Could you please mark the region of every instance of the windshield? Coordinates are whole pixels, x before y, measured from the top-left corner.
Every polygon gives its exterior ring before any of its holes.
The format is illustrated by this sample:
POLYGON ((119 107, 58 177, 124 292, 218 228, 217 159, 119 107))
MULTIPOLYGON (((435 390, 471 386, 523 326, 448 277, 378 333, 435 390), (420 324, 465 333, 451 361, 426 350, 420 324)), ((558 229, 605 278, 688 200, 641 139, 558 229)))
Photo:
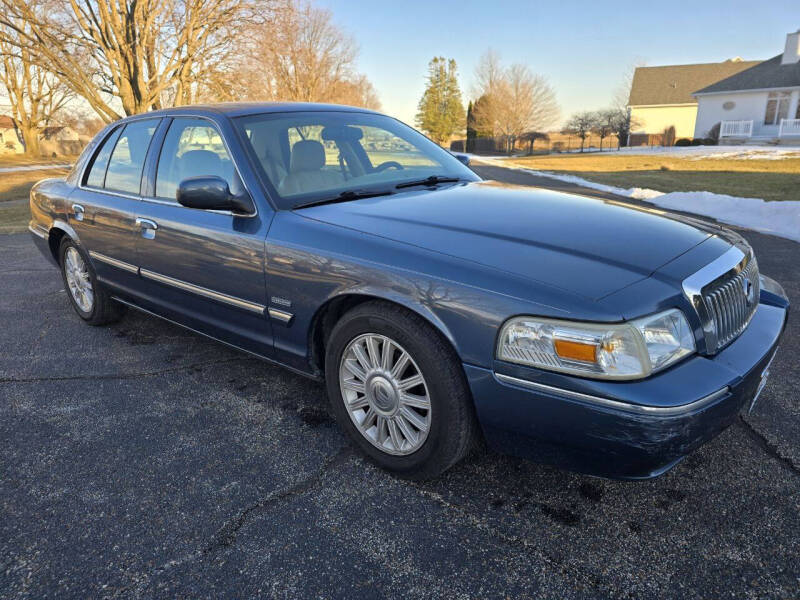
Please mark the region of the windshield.
POLYGON ((383 190, 394 190, 396 185, 435 177, 468 181, 480 180, 473 172, 449 153, 411 128, 390 117, 366 112, 314 112, 271 113, 237 118, 235 122, 247 141, 248 150, 261 168, 263 177, 268 181, 271 193, 281 208, 289 209, 338 196, 344 192, 355 191, 368 193, 383 190))

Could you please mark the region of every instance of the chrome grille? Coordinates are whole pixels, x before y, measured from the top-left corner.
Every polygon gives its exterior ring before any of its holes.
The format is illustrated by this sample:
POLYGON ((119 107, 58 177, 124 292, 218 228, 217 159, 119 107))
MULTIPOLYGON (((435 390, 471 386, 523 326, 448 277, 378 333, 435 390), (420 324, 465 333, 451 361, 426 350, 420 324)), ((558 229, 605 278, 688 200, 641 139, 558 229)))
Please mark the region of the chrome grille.
POLYGON ((702 325, 706 354, 714 354, 731 342, 744 331, 758 307, 760 290, 758 266, 751 249, 743 243, 731 248, 716 260, 683 281, 684 293, 695 309, 702 325))
POLYGON ((742 271, 730 273, 728 277, 723 277, 721 282, 716 284, 708 290, 703 289, 703 298, 715 327, 717 340, 716 349, 720 349, 738 337, 747 326, 757 307, 760 290, 758 265, 753 257, 742 271))

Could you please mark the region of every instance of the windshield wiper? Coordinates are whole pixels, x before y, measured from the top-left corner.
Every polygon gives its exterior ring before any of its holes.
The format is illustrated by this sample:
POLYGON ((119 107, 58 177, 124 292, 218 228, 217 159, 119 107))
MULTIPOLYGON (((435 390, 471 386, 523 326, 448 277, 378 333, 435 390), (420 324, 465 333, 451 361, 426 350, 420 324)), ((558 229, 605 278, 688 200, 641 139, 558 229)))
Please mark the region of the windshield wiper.
POLYGON ((395 188, 399 189, 404 188, 425 185, 430 186, 441 183, 458 182, 462 180, 458 177, 434 175, 423 179, 404 182, 396 185, 395 188))
POLYGON ((295 206, 292 210, 294 210, 316 206, 350 201, 354 200, 381 196, 392 195, 394 192, 387 190, 347 190, 335 196, 316 200, 295 206))

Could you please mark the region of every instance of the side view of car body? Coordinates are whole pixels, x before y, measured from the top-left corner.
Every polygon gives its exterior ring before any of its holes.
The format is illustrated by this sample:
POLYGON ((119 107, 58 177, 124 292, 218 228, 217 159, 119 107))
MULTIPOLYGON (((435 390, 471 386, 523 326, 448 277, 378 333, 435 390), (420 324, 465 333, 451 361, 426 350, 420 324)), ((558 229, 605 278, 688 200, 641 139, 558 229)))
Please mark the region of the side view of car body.
POLYGON ((363 109, 309 104, 232 104, 171 109, 130 117, 110 125, 91 142, 65 180, 43 180, 31 190, 31 234, 39 247, 61 270, 74 309, 90 325, 119 319, 124 305, 142 310, 325 382, 336 419, 366 455, 385 468, 412 477, 433 477, 460 460, 481 436, 499 450, 591 474, 623 478, 648 478, 664 472, 729 425, 743 406, 752 406, 764 383, 790 308, 780 284, 760 274, 752 250, 738 234, 700 222, 613 202, 485 182, 449 153, 394 119, 363 109))

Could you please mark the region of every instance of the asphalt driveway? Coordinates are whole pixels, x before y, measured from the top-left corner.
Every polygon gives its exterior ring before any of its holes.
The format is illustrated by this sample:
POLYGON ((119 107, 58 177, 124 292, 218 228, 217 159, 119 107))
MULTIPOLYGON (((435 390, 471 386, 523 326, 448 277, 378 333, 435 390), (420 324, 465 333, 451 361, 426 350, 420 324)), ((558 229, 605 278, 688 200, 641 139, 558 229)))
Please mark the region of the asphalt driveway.
MULTIPOLYGON (((800 596, 800 389, 798 320, 791 321, 768 386, 754 411, 659 480, 637 483, 599 480, 485 452, 477 453, 437 481, 410 484, 371 467, 355 453, 330 419, 322 386, 151 317, 131 312, 119 323, 105 328, 88 327, 71 311, 58 272, 43 261, 26 234, 0 237, 0 598, 127 597, 440 598, 598 598, 709 597, 788 598, 800 596)), ((796 307, 800 304, 800 244, 746 232, 758 255, 761 269, 783 283, 796 307)), ((483 174, 533 185, 525 173, 476 167, 483 174)))

